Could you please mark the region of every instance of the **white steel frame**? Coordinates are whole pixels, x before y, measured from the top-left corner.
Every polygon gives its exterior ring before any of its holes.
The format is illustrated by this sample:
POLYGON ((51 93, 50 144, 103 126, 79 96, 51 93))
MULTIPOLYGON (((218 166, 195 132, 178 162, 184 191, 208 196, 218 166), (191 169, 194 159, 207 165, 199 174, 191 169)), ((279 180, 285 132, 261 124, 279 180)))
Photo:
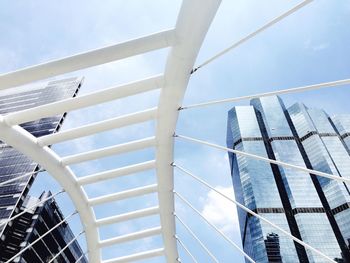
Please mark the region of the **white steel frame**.
MULTIPOLYGON (((164 247, 104 261, 104 263, 127 262, 165 255, 167 262, 180 261, 177 247, 179 243, 192 259, 197 262, 193 255, 176 234, 175 216, 214 261, 218 262, 215 257, 187 225, 175 215, 174 192, 185 202, 184 198, 174 190, 174 137, 202 144, 263 161, 280 165, 348 183, 348 179, 234 150, 196 139, 175 134, 178 115, 181 110, 265 96, 295 92, 349 84, 349 79, 265 93, 182 106, 182 101, 191 75, 199 69, 267 29, 312 1, 306 0, 271 21, 198 66, 194 67, 196 58, 205 36, 220 4, 221 0, 184 0, 178 18, 175 28, 118 44, 98 49, 31 67, 0 75, 0 89, 6 89, 70 72, 111 62, 166 47, 170 49, 164 73, 145 79, 53 103, 0 116, 0 139, 29 157, 43 167, 49 174, 55 178, 72 200, 81 219, 87 242, 89 261, 95 263, 101 262, 101 248, 121 243, 162 234, 164 247), (160 97, 158 107, 86 125, 38 138, 32 135, 18 125, 22 123, 67 112, 150 91, 160 89, 160 97), (64 157, 58 156, 48 145, 78 138, 151 120, 156 121, 156 131, 155 136, 64 157), (156 159, 78 178, 69 167, 69 165, 138 150, 155 147, 156 159), (84 189, 86 185, 155 168, 157 176, 157 183, 93 198, 89 198, 84 189), (96 219, 93 208, 96 205, 143 195, 157 192, 160 205, 104 218, 96 219), (102 226, 158 214, 160 218, 160 226, 101 241, 97 229, 102 226)), ((208 221, 211 226, 225 239, 242 253, 249 261, 254 262, 249 256, 208 221)), ((324 257, 327 261, 334 262, 330 258, 284 231, 292 239, 324 257)), ((230 198, 224 196, 241 208, 267 222, 273 224, 230 198)), ((216 190, 184 169, 178 168, 212 189, 216 190)), ((200 212, 187 203, 196 212, 200 212)))
POLYGON ((13 113, 0 117, 1 140, 5 142, 31 158, 40 165, 60 183, 72 200, 81 217, 87 241, 90 262, 101 262, 101 244, 111 244, 99 239, 98 227, 105 224, 121 220, 125 220, 158 212, 160 216, 161 226, 157 231, 149 230, 123 237, 116 237, 115 242, 119 240, 126 241, 149 234, 157 234, 161 233, 164 241, 164 248, 151 252, 147 252, 107 261, 108 262, 121 262, 164 254, 169 262, 175 262, 178 257, 175 230, 173 186, 173 169, 171 165, 173 161, 173 135, 176 125, 178 113, 197 54, 221 0, 213 0, 207 1, 196 0, 192 1, 184 1, 180 11, 176 28, 137 39, 31 67, 5 74, 0 76, 0 89, 5 89, 62 74, 118 60, 165 47, 171 47, 164 74, 79 97, 68 99, 31 109, 13 113), (153 89, 161 89, 161 93, 158 108, 149 110, 99 122, 39 138, 34 137, 18 125, 24 122, 58 114, 148 91, 153 89), (157 127, 155 137, 76 155, 62 158, 47 146, 56 143, 104 131, 150 120, 156 119, 157 127), (108 155, 132 151, 147 147, 156 147, 156 160, 89 176, 78 179, 67 165, 108 155), (83 185, 96 183, 100 181, 152 168, 156 168, 158 184, 95 198, 90 200, 84 190, 83 185), (157 191, 160 206, 151 211, 134 212, 109 218, 96 220, 92 206, 101 203, 144 194, 157 191))

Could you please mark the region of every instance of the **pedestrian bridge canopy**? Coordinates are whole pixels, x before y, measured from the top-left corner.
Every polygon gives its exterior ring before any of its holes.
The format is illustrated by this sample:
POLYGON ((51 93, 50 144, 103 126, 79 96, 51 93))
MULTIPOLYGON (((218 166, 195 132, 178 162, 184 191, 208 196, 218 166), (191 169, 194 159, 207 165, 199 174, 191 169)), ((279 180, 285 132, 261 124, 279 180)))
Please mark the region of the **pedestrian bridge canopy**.
MULTIPOLYGON (((15 89, 19 86, 42 80, 120 60, 152 51, 167 48, 167 60, 164 70, 161 74, 142 79, 136 79, 132 82, 100 90, 36 107, 0 116, 0 140, 11 146, 36 162, 54 178, 71 199, 81 220, 87 245, 86 254, 90 262, 97 263, 129 262, 162 256, 169 262, 177 262, 181 260, 178 250, 180 246, 196 263, 196 258, 192 255, 191 251, 177 234, 176 222, 183 225, 212 260, 218 262, 215 255, 206 246, 204 242, 187 226, 185 220, 176 215, 175 202, 176 198, 207 220, 174 186, 174 170, 177 170, 216 192, 245 211, 276 228, 276 230, 323 257, 326 261, 335 262, 331 258, 300 240, 216 189, 203 180, 175 162, 174 153, 174 141, 179 140, 215 148, 227 152, 231 152, 282 166, 349 183, 348 179, 242 152, 177 133, 176 128, 179 115, 183 111, 222 103, 233 102, 264 96, 290 93, 348 84, 350 80, 337 80, 333 82, 315 84, 301 87, 189 105, 182 104, 190 78, 203 67, 253 38, 278 22, 312 2, 311 0, 304 1, 244 37, 213 57, 200 64, 196 62, 197 55, 220 5, 221 0, 184 0, 180 9, 175 27, 160 32, 48 62, 0 75, 0 90, 15 89), (100 104, 117 100, 156 90, 160 92, 159 100, 156 107, 113 118, 109 118, 37 138, 22 128, 20 124, 89 107, 94 107, 100 104), (93 150, 67 156, 61 156, 48 146, 144 122, 154 120, 156 127, 154 135, 135 141, 128 140, 109 147, 99 147, 93 150), (98 160, 105 157, 141 150, 150 148, 155 150, 155 158, 146 162, 132 162, 135 164, 80 177, 76 176, 70 166, 79 163, 98 160), (157 183, 118 192, 108 193, 95 197, 89 196, 85 190, 87 186, 92 187, 98 183, 152 169, 156 172, 157 183), (154 192, 158 198, 158 205, 102 218, 95 217, 95 207, 99 205, 135 197, 140 197, 154 192), (161 247, 102 261, 102 249, 108 247, 139 239, 155 236, 160 234, 164 243, 161 247), (117 223, 122 224, 130 220, 143 218, 152 215, 159 215, 161 225, 125 235, 104 239, 100 239, 99 228, 117 223)), ((213 224, 208 222, 220 236, 241 253, 250 263, 255 261, 213 224)))

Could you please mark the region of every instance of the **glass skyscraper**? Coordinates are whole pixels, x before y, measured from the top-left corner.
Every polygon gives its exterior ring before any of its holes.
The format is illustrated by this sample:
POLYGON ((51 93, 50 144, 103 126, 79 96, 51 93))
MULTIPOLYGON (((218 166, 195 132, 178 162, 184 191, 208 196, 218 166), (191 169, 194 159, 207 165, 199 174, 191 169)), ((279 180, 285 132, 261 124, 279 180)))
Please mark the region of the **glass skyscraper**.
MULTIPOLYGON (((350 240, 350 197, 349 186, 337 181, 264 162, 243 156, 229 153, 230 165, 236 200, 305 242, 314 247, 338 262, 350 262, 349 244, 350 240)), ((344 177, 350 178, 350 115, 342 115, 331 118, 322 110, 307 108, 304 104, 296 103, 287 109, 281 99, 275 96, 252 99, 249 106, 236 106, 228 112, 227 147, 284 162, 344 177)), ((298 244, 266 223, 238 209, 241 237, 244 250, 257 262, 325 262, 320 256, 298 244)))
MULTIPOLYGON (((14 220, 7 230, 7 237, 5 246, 1 247, 1 260, 5 260, 13 256, 28 245, 34 243, 31 248, 24 251, 14 262, 26 263, 41 262, 48 262, 58 254, 54 262, 74 262, 86 263, 87 260, 80 247, 77 241, 72 242, 68 247, 66 247, 75 237, 67 223, 62 224, 40 241, 35 243, 34 242, 43 235, 62 221, 64 217, 58 205, 53 198, 39 205, 35 209, 31 209, 19 217, 14 220), (61 252, 64 247, 65 249, 61 252)), ((51 192, 45 192, 38 198, 30 196, 26 196, 20 211, 34 206, 35 203, 41 202, 51 196, 51 192)))
MULTIPOLYGON (((7 223, 7 220, 23 210, 25 201, 29 198, 27 195, 39 168, 38 164, 0 140, 0 243, 0 261, 4 262, 19 251, 20 247, 17 247, 27 238, 31 238, 37 235, 40 227, 36 228, 30 224, 34 223, 31 213, 27 213, 13 222, 7 223)), ((24 88, 20 91, 2 91, 0 94, 0 114, 5 115, 8 113, 22 110, 73 97, 76 95, 82 83, 82 78, 70 78, 51 82, 46 85, 39 85, 24 88)), ((59 130, 66 114, 63 114, 25 123, 20 125, 26 130, 36 137, 42 136, 53 133, 59 130)), ((46 202, 43 208, 37 207, 43 212, 33 211, 37 217, 41 217, 45 214, 44 211, 51 208, 55 210, 51 212, 52 216, 45 216, 47 223, 57 220, 57 209, 46 202)), ((59 246, 51 242, 51 250, 56 251, 59 246)), ((64 231, 57 231, 57 235, 64 235, 64 231)), ((64 262, 76 262, 74 261, 61 261, 64 262)), ((73 246, 80 246, 77 243, 73 246)), ((39 261, 28 261, 31 262, 41 262, 39 261)), ((47 262, 43 258, 42 262, 47 262)))

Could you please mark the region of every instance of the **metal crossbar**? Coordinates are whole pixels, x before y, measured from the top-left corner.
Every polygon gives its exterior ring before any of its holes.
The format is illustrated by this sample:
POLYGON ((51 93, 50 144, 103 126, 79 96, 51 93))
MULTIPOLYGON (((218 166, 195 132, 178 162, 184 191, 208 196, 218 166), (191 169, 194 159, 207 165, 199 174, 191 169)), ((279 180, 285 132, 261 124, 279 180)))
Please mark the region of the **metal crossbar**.
POLYGON ((156 161, 155 160, 151 160, 145 162, 127 166, 111 170, 105 171, 90 175, 85 176, 77 179, 77 183, 80 185, 84 185, 91 184, 105 180, 112 179, 114 179, 118 177, 125 176, 130 174, 139 172, 147 170, 154 169, 156 165, 156 161))
POLYGON ((62 162, 64 165, 68 165, 85 162, 87 161, 94 160, 114 155, 126 153, 152 147, 156 146, 156 139, 155 136, 143 139, 129 142, 113 146, 103 148, 86 152, 65 157, 62 158, 62 162))
POLYGON ((84 137, 95 134, 110 130, 127 126, 138 123, 149 121, 155 119, 157 115, 157 108, 153 108, 135 113, 117 117, 89 124, 68 130, 64 131, 43 136, 37 139, 39 145, 44 146, 53 144, 84 137))
POLYGON ((150 216, 154 215, 159 214, 159 206, 154 206, 156 207, 152 207, 144 209, 138 210, 134 210, 134 211, 105 218, 99 219, 96 220, 96 225, 101 226, 106 225, 119 223, 125 221, 127 221, 138 218, 150 216))
POLYGON ((164 78, 161 74, 150 78, 102 90, 93 92, 88 94, 55 102, 32 108, 7 114, 4 118, 9 125, 14 125, 36 120, 41 118, 53 116, 59 114, 97 105, 103 103, 149 91, 159 89, 163 86, 164 78))
POLYGON ((106 247, 121 243, 127 242, 135 240, 149 237, 154 236, 161 234, 161 227, 156 227, 152 228, 136 232, 129 234, 124 235, 100 241, 99 246, 102 247, 106 247))
POLYGON ((163 248, 157 248, 159 249, 149 250, 145 252, 138 253, 113 259, 103 261, 103 263, 117 263, 132 262, 145 259, 162 256, 164 255, 165 251, 163 248))
POLYGON ((79 54, 49 62, 26 68, 16 71, 1 75, 0 76, 0 90, 26 84, 35 81, 44 79, 62 74, 71 72, 119 60, 151 51, 171 46, 175 43, 176 38, 174 29, 168 30, 118 44, 89 51, 79 54))

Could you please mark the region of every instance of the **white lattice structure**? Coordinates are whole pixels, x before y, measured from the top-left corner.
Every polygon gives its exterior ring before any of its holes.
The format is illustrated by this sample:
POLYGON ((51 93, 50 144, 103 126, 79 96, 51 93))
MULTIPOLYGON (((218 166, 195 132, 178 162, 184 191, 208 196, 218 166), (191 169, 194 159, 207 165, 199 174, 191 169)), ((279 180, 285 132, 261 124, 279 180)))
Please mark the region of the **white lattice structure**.
MULTIPOLYGON (((177 138, 203 144, 264 161, 293 168, 349 183, 348 179, 308 169, 229 149, 180 135, 174 136, 179 112, 184 109, 224 102, 230 102, 262 96, 302 91, 337 85, 349 84, 350 80, 345 80, 249 96, 187 106, 182 106, 182 102, 191 73, 213 60, 209 60, 193 70, 198 52, 220 4, 220 0, 185 0, 181 8, 175 28, 107 47, 8 73, 0 76, 0 89, 6 89, 70 72, 122 59, 158 49, 170 47, 165 70, 163 74, 123 85, 30 109, 12 113, 0 117, 0 139, 25 154, 38 163, 56 179, 72 200, 82 220, 88 247, 89 261, 95 263, 101 262, 101 248, 133 240, 161 234, 165 245, 158 249, 104 261, 106 263, 131 261, 165 255, 167 262, 175 262, 179 259, 177 244, 184 245, 181 241, 177 242, 175 223, 174 194, 186 202, 180 194, 174 193, 173 171, 176 167, 174 163, 174 140, 177 138), (22 123, 91 106, 145 92, 160 89, 160 96, 158 107, 98 122, 37 138, 31 135, 18 125, 22 123), (156 133, 152 137, 64 157, 58 156, 48 145, 70 140, 138 123, 144 122, 149 120, 156 120, 156 133), (78 178, 70 169, 69 165, 113 155, 134 151, 152 147, 156 149, 156 156, 154 160, 78 178), (157 175, 157 184, 142 187, 92 198, 85 193, 84 187, 105 180, 155 168, 157 175), (95 218, 93 207, 96 205, 155 192, 158 194, 159 204, 158 206, 100 219, 95 218), (160 215, 160 226, 134 233, 105 240, 99 240, 98 227, 156 214, 160 215)), ((213 59, 238 46, 310 2, 304 2, 254 32, 224 51, 213 59)), ((272 225, 296 241, 322 256, 330 262, 334 261, 235 201, 230 199, 235 204, 272 225)), ((211 258, 218 263, 214 256, 197 237, 195 237, 211 258)), ((177 168, 205 184, 207 184, 180 167, 177 168)), ((237 245, 224 236, 234 246, 239 249, 237 245)), ((255 262, 246 255, 251 262, 255 262)), ((185 251, 191 252, 185 247, 185 251)))

